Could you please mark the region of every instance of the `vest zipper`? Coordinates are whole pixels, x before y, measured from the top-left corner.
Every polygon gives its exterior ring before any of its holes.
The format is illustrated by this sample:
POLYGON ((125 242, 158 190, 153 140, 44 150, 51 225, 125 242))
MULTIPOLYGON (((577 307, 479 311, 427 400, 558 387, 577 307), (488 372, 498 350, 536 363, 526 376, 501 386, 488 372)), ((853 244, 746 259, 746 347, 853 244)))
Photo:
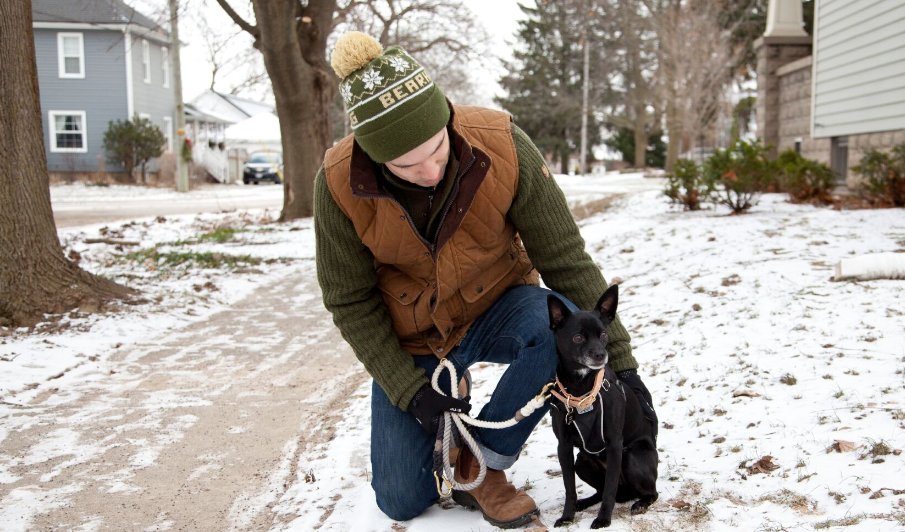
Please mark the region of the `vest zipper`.
POLYGON ((423 237, 417 229, 410 215, 402 205, 394 198, 390 196, 375 194, 357 193, 356 196, 371 199, 384 199, 392 202, 398 206, 408 222, 413 232, 431 253, 433 252, 433 245, 425 239, 423 237))
MULTIPOLYGON (((473 156, 464 169, 456 177, 452 194, 447 203, 437 228, 437 236, 439 237, 441 231, 446 217, 455 200, 459 190, 459 179, 470 169, 474 162, 475 158, 473 156)), ((436 253, 439 251, 436 246, 432 246, 432 251, 436 253)))

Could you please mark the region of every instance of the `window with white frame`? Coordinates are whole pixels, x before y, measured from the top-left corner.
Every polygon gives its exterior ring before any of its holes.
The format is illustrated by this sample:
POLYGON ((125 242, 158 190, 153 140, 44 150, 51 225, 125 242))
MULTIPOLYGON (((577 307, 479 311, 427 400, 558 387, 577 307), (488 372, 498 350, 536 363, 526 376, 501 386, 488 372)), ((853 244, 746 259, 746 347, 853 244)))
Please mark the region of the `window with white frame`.
POLYGON ((143 79, 144 82, 150 84, 151 82, 151 71, 150 48, 149 42, 146 40, 142 40, 141 45, 142 57, 143 79))
POLYGON ((86 115, 85 111, 49 111, 50 146, 52 152, 78 152, 83 153, 87 152, 86 115))
POLYGON ((59 78, 85 78, 85 63, 83 33, 58 33, 58 52, 59 74, 59 78))
POLYGON ((173 132, 172 117, 163 117, 163 123, 164 125, 163 132, 166 139, 166 152, 173 152, 173 132))
POLYGON ((163 83, 162 84, 164 88, 169 88, 170 84, 170 74, 169 55, 169 51, 167 47, 161 47, 161 63, 163 83))

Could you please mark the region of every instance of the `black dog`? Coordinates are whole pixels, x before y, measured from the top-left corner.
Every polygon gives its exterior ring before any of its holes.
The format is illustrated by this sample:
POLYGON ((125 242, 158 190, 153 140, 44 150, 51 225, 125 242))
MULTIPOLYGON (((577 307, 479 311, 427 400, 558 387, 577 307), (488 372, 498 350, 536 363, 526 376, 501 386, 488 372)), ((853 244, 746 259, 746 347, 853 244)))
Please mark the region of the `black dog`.
POLYGON ((658 457, 652 434, 651 423, 643 413, 640 403, 630 388, 627 392, 608 365, 606 328, 615 320, 618 300, 618 286, 614 285, 604 293, 593 310, 571 312, 556 295, 548 295, 548 307, 559 358, 557 372, 558 388, 551 412, 554 432, 558 440, 558 454, 566 495, 563 514, 555 523, 556 528, 573 520, 576 513, 602 501, 597 518, 590 524, 593 529, 610 526, 614 502, 626 502, 637 499, 631 510, 632 514, 643 513, 659 497, 656 488, 658 457), (577 501, 575 473, 597 491, 590 497, 577 501), (573 447, 579 448, 578 458, 574 458, 573 447), (606 372, 598 377, 601 369, 606 372))

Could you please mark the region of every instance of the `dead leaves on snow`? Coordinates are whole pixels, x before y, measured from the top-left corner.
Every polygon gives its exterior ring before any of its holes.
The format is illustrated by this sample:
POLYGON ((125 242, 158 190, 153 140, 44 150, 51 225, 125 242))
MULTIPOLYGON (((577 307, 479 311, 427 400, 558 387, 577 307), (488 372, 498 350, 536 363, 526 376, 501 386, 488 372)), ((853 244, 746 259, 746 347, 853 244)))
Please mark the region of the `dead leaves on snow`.
POLYGON ((765 455, 755 463, 747 467, 746 470, 751 475, 763 473, 763 474, 767 474, 779 468, 779 465, 773 463, 773 457, 769 455, 765 455))
POLYGON ((852 442, 837 439, 826 449, 826 453, 830 453, 834 451, 839 453, 850 452, 857 448, 856 444, 852 442))

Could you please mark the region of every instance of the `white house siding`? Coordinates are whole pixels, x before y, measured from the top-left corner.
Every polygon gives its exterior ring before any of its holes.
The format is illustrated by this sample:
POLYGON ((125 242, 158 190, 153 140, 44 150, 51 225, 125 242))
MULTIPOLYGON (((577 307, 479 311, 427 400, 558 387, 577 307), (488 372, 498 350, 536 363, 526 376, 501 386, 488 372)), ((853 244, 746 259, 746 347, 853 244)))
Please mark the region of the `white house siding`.
POLYGON ((814 138, 822 138, 895 131, 905 129, 905 0, 817 0, 813 65, 814 87, 813 96, 812 129, 814 138))
MULTIPOLYGON (((35 29, 34 33, 45 144, 49 170, 53 172, 86 172, 98 170, 98 157, 105 157, 102 145, 104 134, 111 120, 124 119, 127 114, 125 64, 122 32, 103 30, 66 30, 35 29), (48 115, 49 111, 83 111, 86 117, 87 151, 83 153, 56 153, 51 151, 51 130, 48 115), (85 78, 59 78, 57 47, 59 33, 83 33, 85 73, 85 78)), ((116 169, 107 164, 108 170, 116 169)))

